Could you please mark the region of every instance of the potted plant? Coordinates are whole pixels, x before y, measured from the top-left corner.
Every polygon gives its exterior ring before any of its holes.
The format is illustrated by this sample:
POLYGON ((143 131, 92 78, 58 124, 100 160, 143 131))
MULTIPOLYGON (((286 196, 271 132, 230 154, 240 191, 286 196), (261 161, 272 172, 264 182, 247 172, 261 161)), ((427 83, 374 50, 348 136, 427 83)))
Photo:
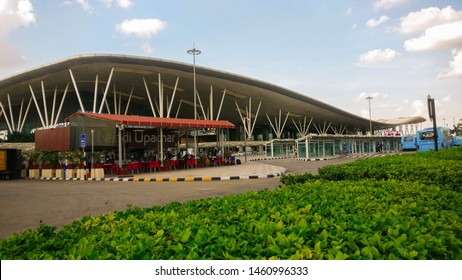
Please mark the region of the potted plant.
POLYGON ((40 176, 39 161, 40 163, 41 157, 41 153, 37 152, 32 152, 29 157, 29 177, 32 178, 39 178, 40 176))
POLYGON ((60 178, 64 178, 64 169, 66 157, 66 153, 68 152, 57 152, 58 156, 58 163, 55 167, 55 177, 60 178))
POLYGON ((85 160, 86 160, 83 152, 77 151, 76 151, 72 154, 74 154, 74 163, 76 164, 77 168, 76 174, 76 178, 81 178, 81 179, 85 178, 85 160))
POLYGON ((104 171, 101 161, 100 163, 102 154, 101 152, 94 152, 91 154, 92 160, 91 177, 94 178, 104 178, 104 171))
POLYGON ((54 151, 42 151, 42 157, 43 161, 42 166, 42 176, 48 178, 55 177, 55 169, 59 162, 59 157, 58 152, 54 151))

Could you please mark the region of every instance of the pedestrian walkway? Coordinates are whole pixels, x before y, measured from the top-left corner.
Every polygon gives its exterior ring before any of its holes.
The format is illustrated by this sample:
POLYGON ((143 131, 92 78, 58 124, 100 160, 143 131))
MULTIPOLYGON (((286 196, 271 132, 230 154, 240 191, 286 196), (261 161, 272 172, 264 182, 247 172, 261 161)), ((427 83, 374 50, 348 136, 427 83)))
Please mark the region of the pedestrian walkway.
POLYGON ((104 181, 121 181, 144 182, 177 182, 206 181, 227 180, 250 179, 257 179, 272 178, 281 176, 286 173, 286 168, 278 166, 256 162, 249 162, 238 165, 222 166, 217 166, 201 168, 182 169, 165 171, 161 171, 145 173, 135 173, 127 175, 104 178, 91 178, 87 179, 75 178, 68 179, 56 178, 42 178, 40 179, 57 180, 81 180, 104 181))

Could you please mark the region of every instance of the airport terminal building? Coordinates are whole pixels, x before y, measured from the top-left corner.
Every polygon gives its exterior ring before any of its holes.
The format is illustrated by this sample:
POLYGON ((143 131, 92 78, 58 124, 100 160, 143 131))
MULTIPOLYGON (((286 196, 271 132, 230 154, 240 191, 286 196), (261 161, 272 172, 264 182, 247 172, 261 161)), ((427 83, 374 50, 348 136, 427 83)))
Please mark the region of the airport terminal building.
POLYGON ((376 121, 360 117, 280 86, 248 77, 186 63, 147 57, 107 54, 90 54, 71 57, 0 79, 0 130, 8 133, 36 131, 36 149, 68 150, 79 149, 82 134, 86 135, 87 146, 97 150, 113 150, 116 155, 123 154, 124 159, 146 157, 149 153, 162 157, 169 151, 197 153, 205 149, 218 148, 225 153, 249 152, 263 154, 268 157, 285 156, 294 156, 302 160, 349 153, 374 152, 379 148, 392 150, 398 148, 397 134, 414 131, 417 124, 426 120, 421 117, 410 117, 376 121))

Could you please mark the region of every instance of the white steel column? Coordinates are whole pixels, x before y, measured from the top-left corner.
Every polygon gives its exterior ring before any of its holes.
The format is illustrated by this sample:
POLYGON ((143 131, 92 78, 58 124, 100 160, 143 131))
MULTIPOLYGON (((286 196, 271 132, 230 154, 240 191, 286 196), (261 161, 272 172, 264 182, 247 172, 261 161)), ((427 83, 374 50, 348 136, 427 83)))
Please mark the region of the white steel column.
POLYGON ((199 93, 196 91, 197 97, 198 100, 201 108, 202 114, 203 112, 204 119, 207 119, 207 117, 205 113, 204 107, 203 107, 199 93))
POLYGON ((224 89, 222 97, 218 111, 216 118, 216 120, 219 120, 219 118, 221 111, 225 95, 226 95, 226 89, 224 89))
POLYGON ((129 106, 130 104, 133 93, 134 87, 132 87, 129 97, 127 102, 126 107, 124 114, 125 115, 127 115, 129 106))
POLYGON ((63 105, 66 97, 69 86, 69 84, 68 82, 64 91, 62 99, 57 113, 56 116, 54 125, 56 125, 58 121, 63 105))
POLYGON ((113 74, 115 68, 113 67, 112 67, 107 83, 106 88, 104 92, 103 97, 101 101, 101 104, 98 113, 101 114, 103 107, 105 104, 106 98, 109 88, 110 84, 113 74))
POLYGON ((114 110, 114 114, 117 114, 117 101, 116 86, 114 82, 113 89, 113 96, 114 110))
POLYGON ((181 99, 178 106, 175 116, 175 118, 178 118, 179 110, 180 112, 181 105, 183 101, 182 99, 181 99))
POLYGON ((99 76, 100 75, 96 74, 95 83, 94 95, 93 106, 93 113, 96 113, 96 109, 97 97, 98 84, 99 76))
POLYGON ((48 115, 47 104, 46 100, 44 84, 43 80, 41 80, 41 85, 43 101, 44 111, 46 127, 48 128, 49 126, 48 115))
POLYGON ((24 116, 22 120, 22 124, 21 122, 19 130, 21 132, 23 128, 24 124, 28 114, 30 106, 32 101, 32 97, 30 97, 28 104, 28 105, 24 114, 24 116))
POLYGON ((53 98, 52 109, 51 115, 50 126, 53 126, 54 122, 54 115, 56 103, 57 90, 57 86, 55 86, 54 94, 53 98))
POLYGON ((161 77, 160 71, 158 74, 158 78, 159 96, 159 109, 158 107, 159 113, 159 117, 163 118, 163 109, 164 105, 163 98, 163 87, 161 77))
POLYGON ((38 104, 36 99, 35 96, 34 92, 31 86, 32 85, 29 85, 30 91, 32 95, 34 102, 36 106, 37 111, 38 113, 43 127, 47 127, 45 125, 45 123, 42 116, 41 111, 38 104))
POLYGON ((149 89, 148 87, 145 79, 143 75, 143 80, 145 87, 147 95, 150 105, 152 112, 154 117, 157 117, 153 106, 150 94, 149 89))
POLYGON ((2 102, 0 100, 0 106, 2 110, 3 111, 5 116, 4 115, 8 128, 10 133, 14 132, 13 131, 13 130, 8 119, 8 117, 5 110, 2 102))
MULTIPOLYGON (((8 95, 7 93, 7 98, 10 112, 11 122, 12 130, 15 131, 15 127, 13 114, 11 102, 9 93, 8 95)), ((5 115, 5 120, 6 118, 6 113, 5 115)))
POLYGON ((170 114, 172 106, 175 96, 179 80, 179 77, 177 77, 174 88, 170 104, 169 105, 167 112, 167 116, 169 119, 170 115, 170 114))
POLYGON ((22 115, 24 102, 24 98, 22 98, 20 110, 19 115, 17 126, 17 131, 21 132, 20 128, 21 128, 22 119, 22 115))
POLYGON ((213 87, 214 86, 210 85, 210 99, 209 97, 210 101, 209 99, 210 103, 210 114, 209 119, 212 120, 214 119, 213 114, 213 87))
POLYGON ((82 112, 85 112, 85 110, 82 102, 80 96, 76 82, 71 69, 69 69, 69 71, 76 93, 81 109, 82 112))

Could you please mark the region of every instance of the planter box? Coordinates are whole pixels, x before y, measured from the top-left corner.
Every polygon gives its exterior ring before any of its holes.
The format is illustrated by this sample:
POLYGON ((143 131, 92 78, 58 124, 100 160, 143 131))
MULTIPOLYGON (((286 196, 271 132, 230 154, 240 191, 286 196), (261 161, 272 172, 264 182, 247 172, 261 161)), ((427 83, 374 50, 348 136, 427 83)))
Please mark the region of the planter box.
POLYGON ((42 177, 51 178, 55 176, 55 169, 42 169, 42 177))
POLYGON ((106 177, 104 175, 104 169, 102 168, 93 168, 91 172, 92 176, 92 178, 102 178, 106 177))
POLYGON ((64 170, 62 169, 56 169, 55 172, 55 177, 60 178, 64 178, 64 170))
MULTIPOLYGON (((79 178, 84 179, 85 177, 85 169, 83 169, 79 168, 78 170, 77 168, 77 174, 76 178, 79 178)), ((87 172, 88 174, 88 169, 87 172)))
POLYGON ((29 169, 29 177, 32 178, 39 178, 40 176, 40 169, 29 169))
POLYGON ((21 169, 21 178, 25 178, 27 176, 27 172, 26 169, 21 169))
POLYGON ((75 178, 75 170, 73 169, 67 169, 66 172, 66 178, 75 178))

